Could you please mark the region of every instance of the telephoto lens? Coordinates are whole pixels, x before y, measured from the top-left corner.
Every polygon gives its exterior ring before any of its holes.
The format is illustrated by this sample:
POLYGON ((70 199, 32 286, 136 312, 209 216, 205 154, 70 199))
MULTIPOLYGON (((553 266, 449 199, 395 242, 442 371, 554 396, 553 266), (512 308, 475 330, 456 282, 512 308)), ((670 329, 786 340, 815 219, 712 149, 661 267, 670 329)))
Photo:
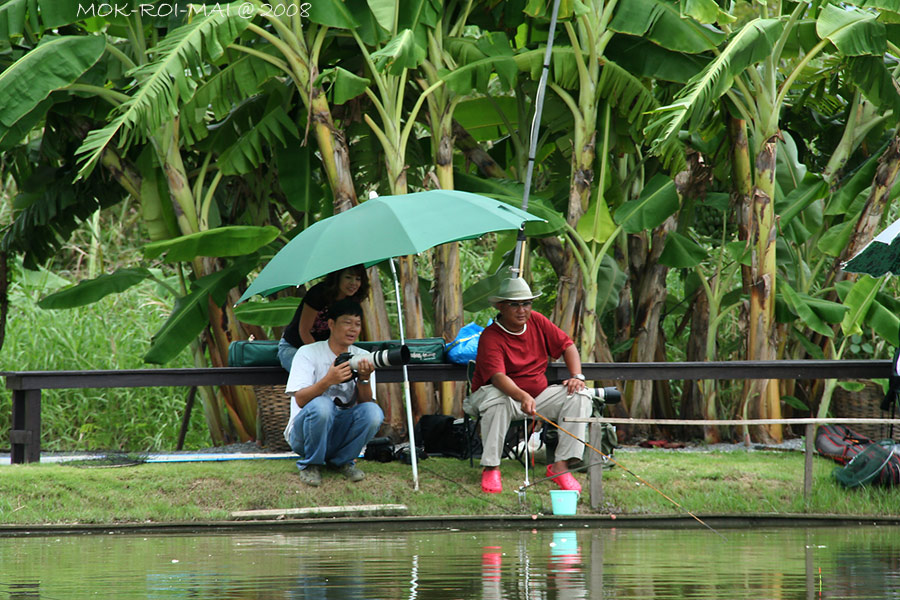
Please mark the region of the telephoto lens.
POLYGON ((410 363, 411 355, 408 345, 402 345, 398 347, 361 354, 354 355, 349 359, 350 365, 352 370, 357 371, 361 360, 366 359, 370 361, 375 369, 392 366, 398 366, 410 363))
POLYGON ((605 387, 601 388, 593 388, 592 391, 593 397, 605 404, 614 404, 620 402, 621 398, 621 394, 616 387, 605 387))

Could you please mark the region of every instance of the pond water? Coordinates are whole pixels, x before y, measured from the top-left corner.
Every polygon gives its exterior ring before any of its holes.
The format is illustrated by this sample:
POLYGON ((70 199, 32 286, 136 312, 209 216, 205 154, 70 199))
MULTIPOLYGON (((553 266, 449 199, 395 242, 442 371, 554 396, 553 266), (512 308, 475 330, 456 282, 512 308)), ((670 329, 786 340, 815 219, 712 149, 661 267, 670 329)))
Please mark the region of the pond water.
POLYGON ((87 598, 212 599, 451 599, 518 600, 595 598, 612 599, 900 599, 900 527, 838 527, 723 530, 724 539, 704 529, 564 529, 467 531, 357 532, 236 533, 213 535, 130 535, 114 534, 0 538, 0 597, 15 600, 87 598))

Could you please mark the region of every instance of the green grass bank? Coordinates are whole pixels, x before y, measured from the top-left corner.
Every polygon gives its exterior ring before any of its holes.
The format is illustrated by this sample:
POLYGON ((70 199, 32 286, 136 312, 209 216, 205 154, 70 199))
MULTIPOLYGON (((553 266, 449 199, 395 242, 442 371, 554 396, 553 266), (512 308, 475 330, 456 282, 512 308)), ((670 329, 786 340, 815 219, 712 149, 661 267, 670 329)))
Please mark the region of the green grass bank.
MULTIPOLYGON (((523 502, 515 491, 523 482, 523 468, 510 460, 503 463, 504 493, 497 495, 482 494, 479 487, 480 469, 469 467, 468 461, 432 457, 419 463, 420 490, 413 491, 410 467, 397 462, 383 464, 361 461, 367 479, 351 484, 336 473, 327 473, 320 488, 310 488, 299 482, 293 460, 271 460, 150 464, 113 468, 79 467, 62 464, 0 466, 0 525, 184 523, 229 520, 232 511, 398 503, 407 505, 411 516, 469 515, 473 516, 551 514, 548 482, 540 482, 529 488, 523 502)), ((657 450, 616 452, 618 462, 693 513, 700 515, 835 515, 851 517, 880 517, 900 515, 900 490, 879 488, 843 489, 832 478, 833 462, 817 457, 814 462, 814 487, 807 505, 803 497, 803 454, 799 452, 742 451, 726 452, 668 452, 657 450)), ((604 498, 600 511, 591 510, 586 474, 577 474, 585 489, 578 507, 578 515, 678 516, 684 511, 618 466, 604 473, 604 498)), ((544 470, 538 465, 538 478, 544 470)))

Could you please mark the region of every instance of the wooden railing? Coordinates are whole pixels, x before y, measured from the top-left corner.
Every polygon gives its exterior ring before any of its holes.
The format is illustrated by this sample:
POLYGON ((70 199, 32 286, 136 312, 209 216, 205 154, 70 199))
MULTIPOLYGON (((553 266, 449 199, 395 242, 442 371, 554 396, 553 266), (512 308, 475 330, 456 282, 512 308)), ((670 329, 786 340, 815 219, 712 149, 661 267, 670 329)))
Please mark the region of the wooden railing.
MULTIPOLYGON (((161 387, 189 387, 178 446, 182 443, 197 386, 256 385, 281 385, 286 383, 287 373, 279 367, 226 367, 219 368, 151 369, 96 371, 34 371, 0 372, 6 379, 6 386, 13 391, 11 430, 11 463, 39 462, 41 449, 41 390, 56 389, 161 387)), ((812 360, 759 362, 753 361, 649 363, 585 363, 582 368, 588 380, 691 380, 714 379, 863 379, 886 378, 890 376, 892 363, 888 360, 870 360, 836 361, 812 360)), ((414 364, 407 367, 410 382, 462 381, 466 379, 466 366, 453 364, 414 364)), ((403 381, 400 368, 379 369, 378 378, 380 384, 403 381)), ((570 375, 563 363, 550 363, 547 372, 549 381, 560 381, 570 375)))

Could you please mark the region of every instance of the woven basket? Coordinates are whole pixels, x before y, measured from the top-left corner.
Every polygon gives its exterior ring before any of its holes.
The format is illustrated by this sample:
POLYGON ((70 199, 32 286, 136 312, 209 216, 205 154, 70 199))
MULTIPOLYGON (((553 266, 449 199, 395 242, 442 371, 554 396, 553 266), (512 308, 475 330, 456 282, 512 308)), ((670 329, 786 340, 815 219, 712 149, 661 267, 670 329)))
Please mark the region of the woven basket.
MULTIPOLYGON (((835 417, 863 418, 886 418, 891 416, 879 408, 884 396, 884 391, 880 384, 870 381, 862 381, 866 386, 858 392, 852 392, 837 386, 834 391, 831 404, 831 411, 835 417)), ((846 424, 850 429, 874 440, 885 439, 889 437, 889 426, 882 424, 863 425, 859 424, 846 424)))
POLYGON ((284 432, 290 416, 290 397, 284 393, 284 385, 271 385, 269 386, 254 386, 254 391, 257 399, 258 415, 259 442, 261 446, 273 451, 292 451, 284 438, 284 432))

